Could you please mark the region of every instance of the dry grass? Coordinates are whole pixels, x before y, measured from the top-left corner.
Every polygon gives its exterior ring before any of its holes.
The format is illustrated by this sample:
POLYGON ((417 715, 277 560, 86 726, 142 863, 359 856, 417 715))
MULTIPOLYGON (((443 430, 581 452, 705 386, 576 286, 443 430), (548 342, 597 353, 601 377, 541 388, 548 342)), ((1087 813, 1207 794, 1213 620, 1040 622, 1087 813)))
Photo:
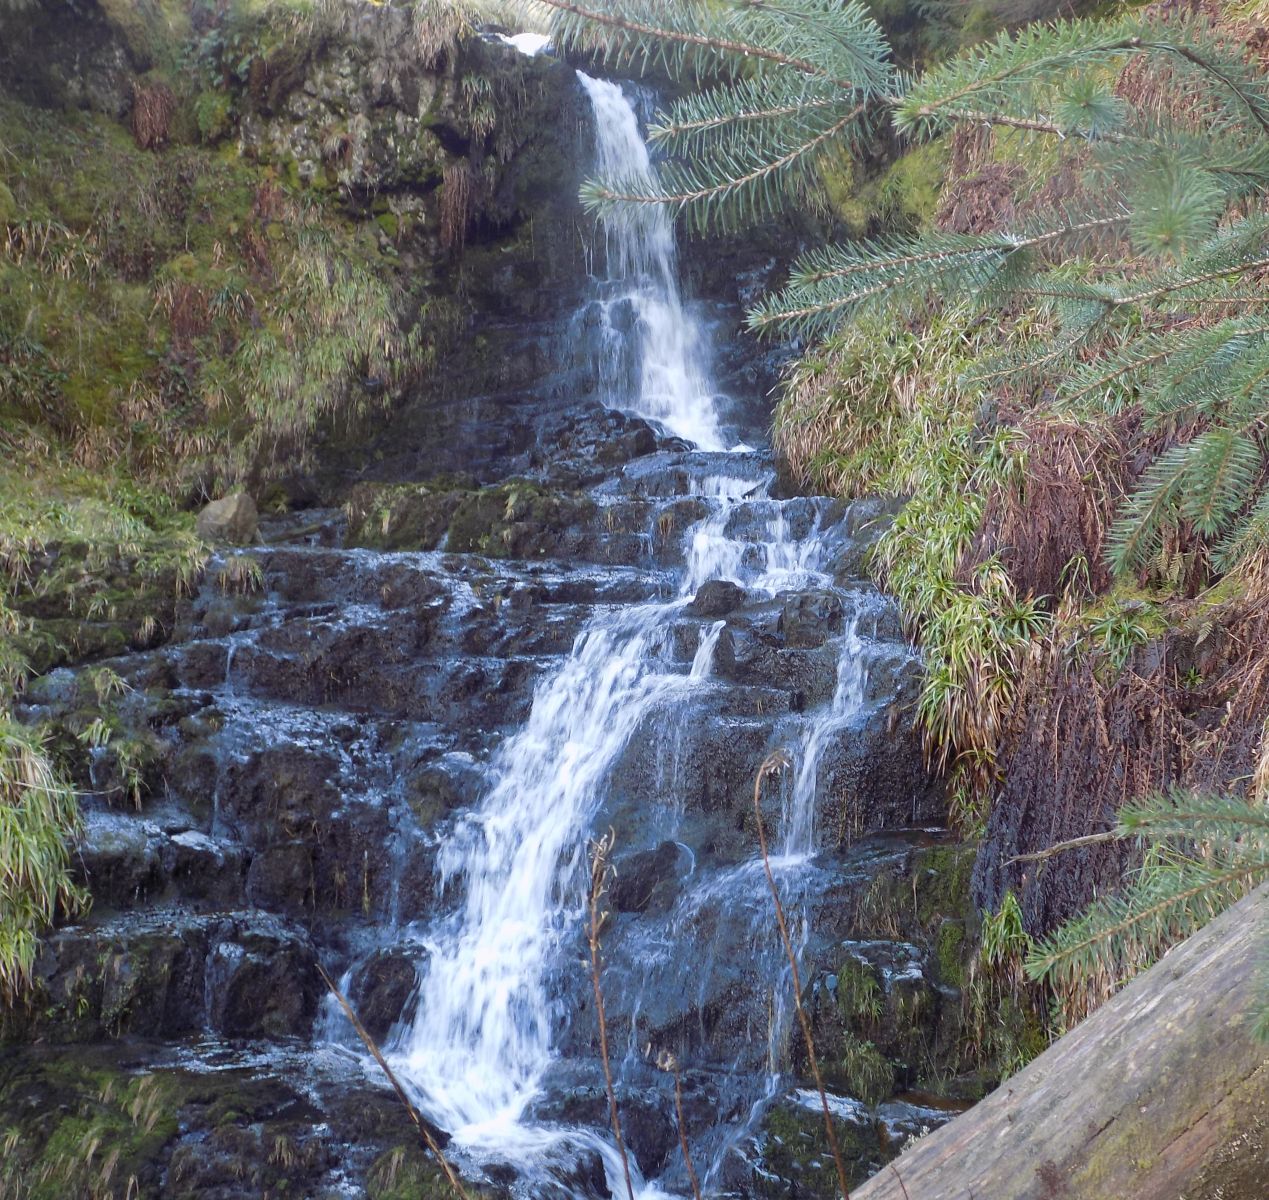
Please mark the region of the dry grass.
POLYGON ((470 164, 466 158, 448 161, 443 170, 440 211, 440 229, 442 246, 449 252, 461 251, 465 243, 475 207, 476 187, 470 164))
POLYGON ((171 88, 163 82, 148 84, 134 82, 132 86, 132 108, 130 118, 130 127, 137 146, 143 150, 157 150, 166 145, 170 135, 172 120, 176 110, 176 98, 171 88))

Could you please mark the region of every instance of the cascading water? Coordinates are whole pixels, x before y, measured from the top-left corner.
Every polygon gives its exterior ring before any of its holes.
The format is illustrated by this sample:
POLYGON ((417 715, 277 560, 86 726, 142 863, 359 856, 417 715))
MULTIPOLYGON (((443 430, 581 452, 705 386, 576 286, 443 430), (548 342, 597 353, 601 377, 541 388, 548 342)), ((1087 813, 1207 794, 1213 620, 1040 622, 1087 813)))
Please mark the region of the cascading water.
MULTIPOLYGON (((624 407, 661 423, 667 430, 704 450, 724 449, 710 381, 708 338, 680 295, 674 230, 667 210, 656 204, 620 209, 603 223, 606 277, 600 282, 598 372, 606 403, 613 407, 624 407)), ((647 192, 654 183, 649 152, 640 132, 635 111, 618 84, 578 74, 590 101, 596 125, 596 174, 647 192)))
MULTIPOLYGON (((675 661, 673 627, 704 583, 723 579, 771 599, 787 589, 829 584, 822 567, 829 539, 817 516, 795 537, 781 503, 768 498, 770 482, 715 456, 712 470, 687 487, 710 511, 683 533, 685 566, 667 602, 599 610, 579 635, 564 665, 537 686, 528 722, 498 749, 488 767, 483 802, 459 821, 439 851, 437 894, 460 890, 458 908, 417 935, 427 953, 414 1006, 398 1035, 391 1058, 425 1112, 473 1159, 512 1154, 522 1172, 548 1171, 562 1144, 589 1147, 603 1158, 615 1191, 619 1177, 613 1149, 595 1134, 536 1126, 526 1116, 553 1061, 557 1039, 570 1022, 560 981, 575 968, 566 952, 583 919, 587 846, 614 765, 646 719, 656 712, 676 712, 696 691, 707 688, 724 621, 702 627, 696 656, 686 671, 675 661)), ((613 367, 606 398, 711 451, 722 447, 719 417, 710 389, 707 340, 678 295, 674 234, 666 212, 653 206, 605 222, 607 273, 600 344, 609 366, 633 355, 637 387, 620 396, 613 367), (624 309, 635 318, 623 326, 616 314, 624 309)), ((778 868, 795 867, 812 853, 817 761, 827 738, 859 707, 862 690, 861 646, 853 625, 844 639, 834 698, 801 735, 796 775, 786 797, 778 868)), ((596 117, 598 171, 627 180, 648 179, 651 168, 634 111, 619 86, 580 75, 596 117)), ((740 887, 753 925, 768 914, 752 863, 705 880, 682 904, 684 929, 708 900, 740 887)), ((749 1106, 771 1089, 763 1080, 749 1106)), ((661 1194, 640 1181, 645 1197, 661 1194)))

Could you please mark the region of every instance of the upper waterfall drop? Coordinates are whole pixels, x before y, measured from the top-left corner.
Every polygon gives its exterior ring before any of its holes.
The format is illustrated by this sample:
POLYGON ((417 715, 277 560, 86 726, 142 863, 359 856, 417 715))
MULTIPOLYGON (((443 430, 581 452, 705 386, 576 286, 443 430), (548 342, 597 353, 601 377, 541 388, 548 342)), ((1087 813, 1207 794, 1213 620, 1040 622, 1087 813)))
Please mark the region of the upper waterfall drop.
MULTIPOLYGON (((602 218, 606 256, 601 305, 609 352, 599 367, 606 403, 660 422, 667 430, 709 452, 727 449, 720 427, 710 375, 708 337, 693 313, 684 305, 679 288, 675 234, 670 214, 662 204, 631 205, 602 218), (637 338, 635 379, 626 381, 620 367, 630 334, 637 338), (627 333, 613 315, 625 307, 633 313, 633 329, 627 333)), ((590 101, 596 124, 595 174, 651 191, 655 188, 655 176, 634 107, 619 85, 578 72, 578 78, 590 101)))

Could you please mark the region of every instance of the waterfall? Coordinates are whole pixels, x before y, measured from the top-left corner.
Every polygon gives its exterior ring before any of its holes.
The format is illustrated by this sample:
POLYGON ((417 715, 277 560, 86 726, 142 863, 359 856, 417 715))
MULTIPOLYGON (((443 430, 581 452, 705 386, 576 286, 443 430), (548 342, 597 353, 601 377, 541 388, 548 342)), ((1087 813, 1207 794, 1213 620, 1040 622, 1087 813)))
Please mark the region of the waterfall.
MULTIPOLYGON (((831 585, 822 567, 829 532, 820 528, 821 515, 794 537, 781 502, 769 498, 770 483, 726 466, 729 455, 688 488, 710 511, 683 533, 684 565, 671 600, 596 610, 561 666, 537 684, 528 721, 502 744, 487 766, 481 804, 460 818, 439 851, 437 892, 460 897, 457 908, 417 934, 426 954, 415 1002, 391 1050, 394 1065, 427 1115, 451 1133, 461 1153, 511 1155, 522 1169, 547 1169, 562 1142, 590 1148, 603 1159, 616 1195, 618 1177, 614 1148, 596 1134, 536 1126, 527 1114, 553 1061, 556 1041, 569 1020, 558 981, 578 968, 573 949, 584 919, 588 841, 603 803, 611 770, 641 726, 656 712, 674 713, 701 689, 709 688, 724 621, 704 625, 690 669, 675 659, 673 628, 702 584, 723 578, 773 602, 782 590, 831 585)), ((720 450, 719 420, 710 390, 707 340, 678 295, 673 229, 664 210, 650 207, 606 221, 605 321, 626 304, 638 318, 624 333, 615 319, 604 330, 615 351, 634 352, 639 388, 619 402, 705 449, 720 450)), ((845 637, 834 700, 808 727, 798 748, 800 766, 785 804, 782 865, 795 866, 812 853, 817 761, 829 736, 858 706, 862 685, 858 639, 845 637)), ((596 115, 599 172, 631 180, 649 178, 649 160, 633 109, 618 85, 580 76, 596 115)), ((770 921, 752 862, 711 884, 715 889, 743 884, 749 906, 770 921)), ((642 1196, 662 1194, 638 1177, 642 1196)))
MULTIPOLYGON (((601 351, 600 374, 609 407, 623 407, 661 423, 666 429, 705 450, 724 450, 710 379, 708 337, 680 296, 674 231, 670 215, 663 206, 653 204, 620 209, 604 219, 606 277, 601 283, 601 351), (623 364, 628 361, 634 338, 634 388, 629 388, 623 364)), ((636 113, 619 85, 577 73, 590 101, 596 125, 596 175, 646 192, 656 187, 648 150, 641 135, 636 113)))

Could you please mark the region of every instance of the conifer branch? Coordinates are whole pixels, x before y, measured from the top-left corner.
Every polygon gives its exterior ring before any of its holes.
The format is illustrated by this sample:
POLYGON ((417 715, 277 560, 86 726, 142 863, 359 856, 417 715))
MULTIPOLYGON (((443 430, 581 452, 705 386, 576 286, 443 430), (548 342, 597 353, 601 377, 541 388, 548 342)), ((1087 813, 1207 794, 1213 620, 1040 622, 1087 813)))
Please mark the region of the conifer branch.
POLYGON ((801 115, 807 111, 828 108, 837 103, 836 99, 823 98, 814 100, 798 101, 771 108, 748 110, 706 117, 693 121, 686 121, 651 126, 648 131, 649 138, 653 143, 658 144, 692 135, 708 133, 749 122, 769 121, 801 115))
MULTIPOLYGON (((533 0, 538 4, 578 17, 588 22, 659 42, 673 43, 767 62, 809 75, 827 77, 827 72, 808 60, 787 55, 758 44, 639 22, 614 13, 562 0, 533 0)), ((853 91, 856 85, 846 80, 831 80, 836 86, 853 91)))
POLYGON ((776 175, 838 135, 865 111, 866 103, 860 103, 828 128, 779 158, 765 163, 741 176, 727 179, 719 184, 674 192, 638 192, 605 185, 601 181, 583 186, 582 199, 586 211, 601 212, 618 205, 667 205, 678 208, 705 202, 712 202, 734 194, 744 188, 776 175))
POLYGON ((1088 934, 1072 941, 1044 943, 1026 962, 1026 971, 1030 977, 1037 979, 1050 972, 1061 963, 1074 960, 1080 955, 1127 933, 1145 927, 1155 918, 1167 912, 1182 909, 1187 902, 1231 885, 1244 885, 1263 877, 1269 878, 1269 862, 1254 861, 1230 866, 1178 891, 1169 891, 1159 899, 1142 908, 1129 907, 1120 918, 1106 924, 1095 924, 1088 934))
POLYGON ((1193 287, 1218 280, 1228 278, 1255 270, 1269 267, 1269 256, 1198 274, 1169 283, 1143 290, 1128 296, 1107 298, 1107 302, 1117 307, 1127 305, 1138 304, 1193 287))

